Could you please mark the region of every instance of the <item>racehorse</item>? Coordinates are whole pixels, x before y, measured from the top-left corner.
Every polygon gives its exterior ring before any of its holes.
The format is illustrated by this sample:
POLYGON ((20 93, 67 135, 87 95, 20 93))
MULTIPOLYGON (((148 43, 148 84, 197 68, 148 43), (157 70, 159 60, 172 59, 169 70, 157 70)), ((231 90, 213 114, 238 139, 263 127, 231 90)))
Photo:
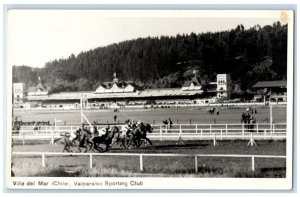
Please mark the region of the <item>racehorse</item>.
POLYGON ((241 118, 241 123, 245 124, 244 126, 247 130, 248 128, 250 132, 253 132, 254 126, 254 125, 256 122, 256 120, 252 117, 251 116, 248 112, 246 115, 243 111, 241 118))
POLYGON ((75 139, 71 141, 70 139, 70 135, 69 133, 61 134, 60 135, 61 137, 57 139, 54 140, 54 144, 56 144, 58 142, 62 143, 64 145, 63 150, 62 152, 66 151, 68 152, 72 152, 71 147, 76 147, 78 150, 78 152, 81 152, 81 150, 79 146, 80 144, 80 139, 79 135, 80 135, 76 130, 76 138, 73 138, 75 139))
POLYGON ((92 139, 94 146, 93 148, 96 150, 98 150, 100 153, 100 149, 103 150, 99 145, 102 144, 106 145, 106 147, 105 151, 109 151, 108 150, 113 142, 117 142, 119 139, 119 128, 115 126, 114 126, 104 135, 95 137, 92 139))
POLYGON ((78 151, 81 152, 81 149, 79 148, 86 148, 85 152, 92 149, 93 147, 93 142, 89 139, 92 137, 89 131, 88 130, 79 128, 80 129, 77 129, 75 133, 76 136, 71 142, 70 138, 70 134, 66 133, 68 134, 60 135, 63 137, 54 140, 54 144, 55 143, 59 141, 63 144, 64 144, 63 153, 66 149, 67 152, 72 152, 69 148, 73 146, 77 147, 78 151))
POLYGON ((209 109, 208 112, 210 115, 213 115, 216 109, 217 108, 211 108, 213 109, 209 109))
POLYGON ((136 128, 131 131, 131 133, 134 135, 131 135, 131 139, 130 140, 128 144, 127 142, 127 147, 133 142, 136 147, 139 148, 141 146, 142 142, 143 139, 151 145, 152 145, 151 139, 147 138, 147 132, 152 133, 153 129, 150 124, 146 123, 139 123, 136 128))

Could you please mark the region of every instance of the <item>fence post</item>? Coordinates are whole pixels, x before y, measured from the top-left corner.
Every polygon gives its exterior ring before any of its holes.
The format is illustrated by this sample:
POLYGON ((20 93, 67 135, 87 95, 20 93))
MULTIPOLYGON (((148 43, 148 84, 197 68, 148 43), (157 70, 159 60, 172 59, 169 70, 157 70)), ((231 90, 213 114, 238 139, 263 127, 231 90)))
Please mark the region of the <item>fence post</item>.
POLYGON ((244 124, 242 124, 242 133, 243 141, 245 139, 244 132, 244 124))
POLYGON ((162 135, 162 126, 160 124, 160 141, 162 141, 163 140, 162 135))
POLYGON ((198 133, 198 125, 196 123, 196 133, 198 133))
POLYGON ((253 133, 251 133, 249 142, 248 142, 247 146, 252 145, 250 146, 257 145, 254 140, 253 135, 253 133))
POLYGON ((201 136, 201 141, 203 139, 202 132, 203 130, 202 129, 200 130, 201 136))
POLYGON ((256 126, 257 134, 258 132, 258 124, 257 122, 256 126))
POLYGON ((181 123, 179 126, 179 132, 181 138, 181 136, 182 130, 181 123))
POLYGON ((226 123, 226 134, 227 136, 228 129, 228 125, 226 123))
POLYGON ((264 129, 264 137, 265 141, 267 138, 266 133, 266 129, 264 129))
POLYGON ((54 132, 55 131, 51 130, 51 139, 49 144, 52 145, 54 145, 54 132))
POLYGON ((221 128, 221 140, 223 140, 223 130, 221 128))
POLYGON ((143 171, 143 155, 140 155, 140 171, 143 171))
POLYGON ((90 168, 94 167, 93 166, 93 162, 92 158, 93 160, 92 155, 91 153, 89 154, 90 158, 90 168))
POLYGON ((251 164, 252 162, 251 167, 252 172, 256 171, 255 170, 255 159, 253 155, 251 160, 252 160, 251 164))
POLYGON ((42 153, 42 166, 44 169, 46 165, 45 164, 45 155, 46 154, 42 153))
POLYGON ((22 131, 22 140, 24 146, 25 144, 25 140, 24 131, 22 131))
POLYGON ((179 127, 180 125, 179 130, 179 135, 178 142, 175 144, 184 144, 184 143, 182 139, 182 128, 180 123, 179 127))
POLYGON ((195 173, 198 173, 198 166, 197 155, 195 155, 195 173))
POLYGON ((214 136, 213 140, 213 144, 214 146, 218 145, 218 144, 216 140, 216 134, 212 135, 214 136))

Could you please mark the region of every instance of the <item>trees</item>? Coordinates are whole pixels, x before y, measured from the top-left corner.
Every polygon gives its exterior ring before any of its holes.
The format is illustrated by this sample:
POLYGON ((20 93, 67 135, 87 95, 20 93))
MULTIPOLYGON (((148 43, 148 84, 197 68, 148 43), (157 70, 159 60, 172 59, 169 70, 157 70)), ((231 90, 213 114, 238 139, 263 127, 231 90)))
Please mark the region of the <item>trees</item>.
POLYGON ((272 25, 268 25, 263 27, 255 26, 249 29, 245 29, 243 25, 238 25, 235 29, 214 33, 210 32, 199 34, 193 33, 174 36, 168 36, 140 38, 82 52, 76 56, 72 54, 66 59, 54 60, 46 63, 44 68, 33 71, 30 67, 22 66, 14 67, 13 72, 13 82, 19 81, 20 77, 27 84, 36 84, 38 75, 50 86, 57 86, 58 80, 62 81, 58 89, 63 90, 90 90, 95 89, 96 85, 106 81, 111 81, 113 73, 117 71, 117 76, 122 80, 129 80, 138 83, 140 82, 153 87, 176 87, 180 86, 182 82, 190 78, 189 72, 194 69, 199 70, 199 78, 206 76, 205 81, 214 80, 216 73, 229 73, 234 83, 239 84, 242 90, 245 90, 258 80, 263 80, 286 79, 287 61, 287 25, 281 25, 278 21, 272 25))

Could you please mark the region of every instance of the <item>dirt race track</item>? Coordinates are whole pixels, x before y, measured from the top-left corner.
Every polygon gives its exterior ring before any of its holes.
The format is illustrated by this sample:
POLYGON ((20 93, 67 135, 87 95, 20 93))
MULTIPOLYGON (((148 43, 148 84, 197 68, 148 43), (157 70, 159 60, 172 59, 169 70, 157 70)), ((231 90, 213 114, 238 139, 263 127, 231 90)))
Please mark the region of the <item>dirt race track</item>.
MULTIPOLYGON (((117 114, 117 122, 123 123, 126 119, 139 120, 153 124, 162 124, 162 121, 171 118, 174 124, 187 124, 191 123, 198 124, 211 124, 215 123, 220 124, 229 123, 233 124, 236 123, 240 123, 242 113, 245 112, 247 107, 237 108, 229 108, 227 107, 217 108, 221 114, 208 115, 208 110, 212 107, 191 107, 187 108, 179 108, 157 109, 148 109, 126 110, 120 110, 116 113, 111 110, 83 111, 85 115, 91 122, 95 121, 102 124, 109 123, 113 123, 113 116, 117 114)), ((16 110, 13 115, 21 117, 22 121, 26 122, 33 121, 50 121, 52 125, 55 118, 61 120, 60 125, 66 124, 67 125, 76 125, 80 124, 80 111, 20 111, 16 110)), ((257 121, 257 123, 266 123, 270 121, 270 108, 266 106, 262 107, 257 107, 257 114, 252 114, 257 121)), ((274 106, 272 110, 273 118, 274 123, 286 123, 286 106, 274 106)))
MULTIPOLYGON (((255 162, 256 171, 251 173, 251 159, 247 158, 228 158, 224 157, 214 158, 202 157, 198 159, 199 173, 195 174, 195 161, 189 157, 163 157, 147 156, 144 160, 144 169, 143 173, 139 173, 139 158, 131 156, 97 156, 93 157, 93 168, 89 169, 88 156, 53 156, 46 156, 46 168, 42 168, 41 160, 41 156, 13 156, 12 160, 14 164, 12 168, 15 176, 53 176, 57 177, 68 176, 96 177, 103 176, 113 177, 146 176, 163 176, 167 177, 171 176, 190 177, 271 177, 273 178, 286 176, 286 159, 257 158, 255 162)), ((229 124, 240 123, 242 112, 245 112, 246 107, 240 108, 230 108, 226 107, 218 108, 220 114, 208 115, 208 107, 194 107, 192 108, 148 109, 132 110, 122 110, 116 113, 110 110, 84 111, 84 113, 90 122, 97 121, 95 122, 104 124, 113 122, 113 117, 115 113, 118 117, 117 122, 123 122, 128 119, 140 120, 154 124, 162 124, 162 121, 171 118, 174 124, 196 124, 231 123, 229 124)), ((248 140, 244 140, 218 141, 219 146, 213 146, 213 141, 203 140, 187 141, 184 144, 179 144, 175 141, 154 141, 153 146, 148 145, 139 149, 133 148, 129 150, 124 150, 115 145, 108 153, 151 153, 160 154, 165 153, 188 154, 231 154, 254 155, 286 155, 286 140, 264 140, 256 141, 258 146, 247 146, 248 140)), ((62 120, 61 125, 78 125, 80 122, 80 115, 79 111, 15 111, 13 116, 20 116, 23 121, 49 121, 53 124, 54 118, 62 120)), ((21 141, 14 143, 13 152, 61 152, 64 147, 60 144, 55 146, 49 145, 49 141, 29 141, 23 146, 21 141)), ((273 122, 278 123, 286 123, 286 106, 273 106, 273 122)), ((259 123, 267 123, 270 119, 270 107, 257 107, 257 114, 252 114, 259 123)))

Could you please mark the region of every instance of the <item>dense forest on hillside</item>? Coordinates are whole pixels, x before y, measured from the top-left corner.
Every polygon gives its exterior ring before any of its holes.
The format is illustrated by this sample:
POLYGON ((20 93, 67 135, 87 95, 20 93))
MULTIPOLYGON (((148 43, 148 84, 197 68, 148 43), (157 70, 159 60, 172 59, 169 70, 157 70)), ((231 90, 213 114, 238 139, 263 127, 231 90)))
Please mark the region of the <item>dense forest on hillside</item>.
POLYGON ((87 51, 81 53, 76 56, 71 54, 68 58, 50 61, 46 63, 44 68, 39 69, 28 67, 31 65, 21 66, 13 66, 13 82, 25 82, 27 87, 34 85, 38 82, 38 76, 42 78, 46 86, 51 86, 53 92, 63 91, 94 90, 103 82, 112 80, 113 74, 115 71, 119 80, 130 81, 145 85, 149 88, 157 88, 180 87, 184 81, 190 79, 193 75, 193 70, 198 70, 197 75, 206 82, 215 80, 216 73, 228 73, 231 75, 233 88, 234 91, 246 90, 259 80, 284 80, 287 76, 287 25, 281 25, 279 21, 271 25, 261 27, 257 25, 249 29, 245 29, 243 25, 238 25, 235 29, 220 32, 195 34, 195 33, 173 36, 150 37, 134 39, 87 51))

